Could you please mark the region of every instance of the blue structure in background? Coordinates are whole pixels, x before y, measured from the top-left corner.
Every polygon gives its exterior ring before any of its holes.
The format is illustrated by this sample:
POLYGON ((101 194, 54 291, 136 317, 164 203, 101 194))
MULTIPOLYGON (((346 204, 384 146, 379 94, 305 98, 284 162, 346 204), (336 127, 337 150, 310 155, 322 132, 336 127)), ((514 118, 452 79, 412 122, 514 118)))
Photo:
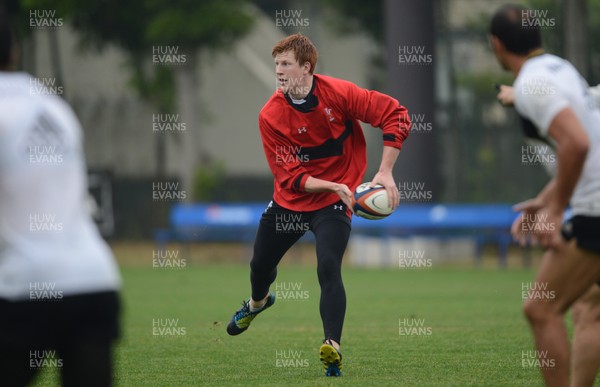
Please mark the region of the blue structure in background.
MULTIPOLYGON (((510 227, 517 215, 508 204, 438 204, 408 205, 402 204, 393 214, 382 220, 373 221, 354 216, 352 224, 353 233, 387 238, 394 237, 408 237, 416 235, 425 235, 440 238, 448 238, 468 236, 474 238, 477 248, 477 259, 481 258, 483 245, 488 242, 498 245, 500 265, 505 266, 509 246, 511 242, 510 227)), ((171 209, 169 229, 157 230, 155 239, 160 246, 172 241, 188 242, 197 241, 224 242, 248 242, 253 241, 261 215, 266 207, 266 203, 208 204, 175 204, 171 209)), ((312 233, 308 233, 302 238, 306 241, 312 240, 312 233)))

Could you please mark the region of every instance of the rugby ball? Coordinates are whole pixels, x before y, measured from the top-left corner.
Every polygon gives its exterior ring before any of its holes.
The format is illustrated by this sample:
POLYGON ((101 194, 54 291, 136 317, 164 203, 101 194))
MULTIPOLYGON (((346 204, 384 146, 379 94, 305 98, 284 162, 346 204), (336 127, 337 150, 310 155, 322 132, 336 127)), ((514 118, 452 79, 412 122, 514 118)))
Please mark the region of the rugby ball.
POLYGON ((393 210, 388 204, 388 196, 384 186, 378 185, 372 188, 369 187, 370 182, 366 182, 357 187, 354 194, 354 204, 353 208, 356 215, 366 219, 375 220, 383 219, 391 214, 393 210))

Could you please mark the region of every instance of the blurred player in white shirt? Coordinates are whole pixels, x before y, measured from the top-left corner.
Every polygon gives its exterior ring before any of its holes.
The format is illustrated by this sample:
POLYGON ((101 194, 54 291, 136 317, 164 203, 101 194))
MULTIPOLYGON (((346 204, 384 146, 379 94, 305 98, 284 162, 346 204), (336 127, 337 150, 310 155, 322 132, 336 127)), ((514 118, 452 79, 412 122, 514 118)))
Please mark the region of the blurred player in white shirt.
POLYGON ((17 60, 15 38, 6 15, 0 14, 0 377, 2 386, 24 386, 30 383, 42 367, 60 367, 63 386, 109 386, 112 378, 112 343, 119 335, 119 302, 120 274, 110 250, 99 234, 86 206, 87 188, 86 169, 82 146, 82 131, 78 121, 68 104, 25 73, 11 71, 17 60))
POLYGON ((588 85, 569 62, 553 55, 545 54, 541 48, 541 37, 539 29, 530 19, 532 14, 526 8, 516 5, 506 5, 496 12, 491 23, 491 45, 500 64, 516 76, 513 88, 501 88, 498 98, 503 105, 513 102, 524 123, 527 138, 541 141, 555 149, 557 160, 555 175, 537 197, 514 207, 524 213, 513 223, 512 234, 522 243, 531 242, 540 244, 547 249, 535 283, 554 296, 543 300, 531 298, 525 302, 524 310, 534 334, 537 353, 545 353, 545 360, 554 360, 554 367, 543 368, 542 373, 547 386, 569 386, 570 355, 568 339, 564 323, 564 314, 578 299, 579 309, 574 311, 576 330, 573 346, 571 386, 593 385, 599 364, 600 356, 597 352, 600 332, 588 328, 597 325, 597 318, 592 312, 597 309, 598 293, 595 283, 600 279, 600 111, 588 89, 588 85), (564 211, 570 202, 574 215, 561 227, 564 211))
MULTIPOLYGON (((600 366, 600 344, 600 281, 591 286, 589 290, 575 302, 571 308, 574 325, 574 337, 572 347, 572 358, 571 360, 574 385, 588 386, 593 384, 600 366)), ((512 86, 504 85, 497 86, 499 91, 497 97, 498 101, 503 105, 509 107, 514 105, 514 90, 512 86)), ((598 106, 600 106, 600 85, 588 87, 588 91, 595 101, 598 106)), ((515 205, 519 208, 528 203, 528 201, 515 205)))

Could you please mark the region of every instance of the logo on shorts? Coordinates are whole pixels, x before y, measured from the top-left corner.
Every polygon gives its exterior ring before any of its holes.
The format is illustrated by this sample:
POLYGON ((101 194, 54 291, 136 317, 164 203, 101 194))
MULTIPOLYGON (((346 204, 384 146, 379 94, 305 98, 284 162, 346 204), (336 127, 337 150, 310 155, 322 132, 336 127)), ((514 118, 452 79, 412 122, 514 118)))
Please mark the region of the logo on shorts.
POLYGON ((339 205, 335 205, 333 206, 335 210, 342 210, 344 209, 343 205, 341 205, 337 206, 339 205))
POLYGON ((273 201, 270 201, 268 205, 264 211, 265 214, 269 209, 271 209, 273 206, 273 201))
POLYGON ((573 234, 573 225, 570 221, 562 225, 562 231, 566 238, 572 238, 573 234))

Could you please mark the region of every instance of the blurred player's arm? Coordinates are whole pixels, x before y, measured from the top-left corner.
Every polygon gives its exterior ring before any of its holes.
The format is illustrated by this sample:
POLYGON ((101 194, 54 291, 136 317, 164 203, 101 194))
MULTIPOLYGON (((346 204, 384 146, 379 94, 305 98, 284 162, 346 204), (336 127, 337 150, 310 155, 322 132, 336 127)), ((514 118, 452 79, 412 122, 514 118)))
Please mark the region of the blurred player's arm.
MULTIPOLYGON (((536 198, 520 203, 513 208, 518 211, 522 211, 527 214, 538 214, 537 222, 542 221, 550 225, 554 225, 556 232, 551 234, 533 235, 533 242, 540 242, 543 247, 557 247, 560 243, 560 235, 558 231, 562 222, 564 211, 567 207, 582 172, 589 146, 589 139, 571 107, 565 107, 552 120, 548 128, 548 135, 557 142, 556 153, 558 159, 556 176, 548 183, 536 198)), ((519 233, 520 224, 522 217, 513 224, 511 233, 524 245, 526 237, 519 233)))
POLYGON ((548 134, 556 141, 557 145, 556 153, 558 158, 557 169, 554 186, 551 191, 547 205, 552 210, 562 213, 568 205, 573 192, 582 172, 589 146, 589 139, 585 131, 572 108, 565 108, 558 113, 552 121, 548 130, 548 134))
POLYGON ((556 179, 557 178, 553 177, 540 192, 537 196, 536 199, 538 199, 541 204, 546 205, 549 201, 555 190, 556 186, 556 179))
MULTIPOLYGON (((498 91, 497 98, 500 103, 504 106, 513 106, 514 102, 514 91, 512 86, 504 85, 497 85, 496 87, 498 91)), ((588 87, 588 91, 592 96, 597 104, 600 105, 600 85, 588 87)))

